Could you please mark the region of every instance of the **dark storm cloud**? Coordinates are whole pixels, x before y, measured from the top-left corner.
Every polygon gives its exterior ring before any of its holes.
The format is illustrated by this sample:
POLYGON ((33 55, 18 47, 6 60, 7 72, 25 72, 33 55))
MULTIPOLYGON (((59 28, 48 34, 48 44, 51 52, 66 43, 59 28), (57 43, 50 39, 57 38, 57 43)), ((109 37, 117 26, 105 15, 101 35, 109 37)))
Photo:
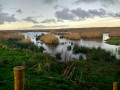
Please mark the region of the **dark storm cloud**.
POLYGON ((38 23, 40 23, 35 19, 33 18, 35 17, 28 17, 22 20, 29 22, 38 23))
POLYGON ((81 20, 85 20, 87 18, 93 18, 97 16, 100 17, 108 17, 106 16, 115 17, 120 17, 120 13, 107 13, 107 11, 106 10, 102 8, 98 9, 94 9, 84 10, 80 8, 70 10, 66 8, 64 8, 64 9, 60 11, 56 11, 55 16, 58 18, 56 19, 70 20, 77 20, 77 19, 81 20))
POLYGON ((50 22, 56 23, 55 19, 45 19, 47 20, 44 20, 40 23, 52 23, 50 22))
POLYGON ((75 3, 78 4, 82 2, 87 3, 99 2, 109 4, 119 4, 120 2, 120 0, 76 0, 75 3))
POLYGON ((12 22, 16 22, 17 20, 15 17, 15 15, 10 15, 9 13, 5 13, 1 10, 3 10, 1 3, 0 6, 0 24, 4 24, 6 22, 10 22, 8 23, 12 22))
POLYGON ((60 27, 67 27, 69 25, 65 25, 55 26, 51 26, 39 25, 35 25, 31 27, 34 28, 53 28, 57 27, 55 28, 60 27))
POLYGON ((22 12, 21 8, 20 10, 19 8, 16 12, 21 14, 22 12))
POLYGON ((55 15, 58 19, 69 20, 73 20, 74 19, 74 15, 72 14, 68 8, 64 8, 64 9, 60 11, 56 11, 55 15))

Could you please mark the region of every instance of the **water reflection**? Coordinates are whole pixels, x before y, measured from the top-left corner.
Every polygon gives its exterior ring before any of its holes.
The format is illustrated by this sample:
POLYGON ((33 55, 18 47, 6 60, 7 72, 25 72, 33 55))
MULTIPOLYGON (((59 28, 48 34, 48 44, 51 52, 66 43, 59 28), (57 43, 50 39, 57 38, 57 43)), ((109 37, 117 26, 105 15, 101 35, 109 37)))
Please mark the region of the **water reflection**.
POLYGON ((60 44, 59 45, 45 44, 41 41, 40 40, 36 41, 36 36, 44 34, 48 34, 50 32, 29 32, 25 33, 21 33, 27 38, 28 37, 30 37, 32 42, 34 42, 34 44, 38 46, 38 47, 43 46, 45 49, 44 53, 49 53, 50 55, 55 57, 56 52, 57 53, 61 53, 61 61, 64 61, 65 59, 70 60, 73 58, 79 59, 80 56, 82 56, 82 58, 86 59, 86 55, 82 53, 77 54, 73 54, 72 51, 73 50, 67 51, 67 47, 70 46, 71 46, 72 50, 74 46, 74 44, 78 44, 79 46, 83 46, 91 48, 94 47, 99 48, 97 47, 101 47, 101 48, 106 50, 111 51, 111 53, 116 55, 117 58, 120 58, 120 55, 118 53, 118 46, 116 45, 110 45, 106 43, 106 40, 109 39, 109 35, 108 33, 104 33, 103 35, 103 39, 98 38, 92 39, 83 39, 75 41, 76 40, 69 40, 64 38, 60 38, 60 36, 56 34, 55 34, 59 39, 60 44))

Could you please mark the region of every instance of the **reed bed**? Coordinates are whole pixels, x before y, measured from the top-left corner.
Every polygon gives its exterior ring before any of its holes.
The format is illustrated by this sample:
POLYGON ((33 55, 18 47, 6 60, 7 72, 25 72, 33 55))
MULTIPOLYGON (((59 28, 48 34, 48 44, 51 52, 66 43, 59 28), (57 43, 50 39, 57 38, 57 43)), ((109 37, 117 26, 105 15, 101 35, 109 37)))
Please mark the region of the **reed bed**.
POLYGON ((109 36, 112 37, 120 37, 120 29, 118 28, 101 28, 97 29, 93 28, 95 29, 88 28, 90 29, 80 30, 73 30, 68 32, 73 33, 80 33, 78 34, 82 37, 80 38, 101 38, 103 35, 103 33, 109 33, 109 36))
POLYGON ((115 31, 111 31, 109 34, 110 37, 120 37, 120 30, 118 31, 119 30, 115 31))
POLYGON ((59 40, 55 35, 51 34, 47 34, 43 36, 39 39, 42 41, 47 44, 59 44, 59 40))
POLYGON ((81 39, 81 37, 79 33, 66 33, 68 34, 64 34, 63 37, 67 39, 73 40, 77 40, 81 39))
POLYGON ((0 32, 0 38, 1 38, 6 40, 10 38, 23 39, 24 37, 25 36, 20 34, 9 32, 0 32))

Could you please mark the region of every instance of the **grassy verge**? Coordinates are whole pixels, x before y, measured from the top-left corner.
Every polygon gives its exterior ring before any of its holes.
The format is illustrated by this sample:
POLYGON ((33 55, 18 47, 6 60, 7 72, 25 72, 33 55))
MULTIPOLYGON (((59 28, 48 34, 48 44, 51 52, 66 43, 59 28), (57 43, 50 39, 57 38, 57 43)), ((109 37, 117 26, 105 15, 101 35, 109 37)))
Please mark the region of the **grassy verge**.
POLYGON ((111 37, 111 38, 107 40, 108 45, 109 44, 116 45, 120 45, 120 37, 111 37))

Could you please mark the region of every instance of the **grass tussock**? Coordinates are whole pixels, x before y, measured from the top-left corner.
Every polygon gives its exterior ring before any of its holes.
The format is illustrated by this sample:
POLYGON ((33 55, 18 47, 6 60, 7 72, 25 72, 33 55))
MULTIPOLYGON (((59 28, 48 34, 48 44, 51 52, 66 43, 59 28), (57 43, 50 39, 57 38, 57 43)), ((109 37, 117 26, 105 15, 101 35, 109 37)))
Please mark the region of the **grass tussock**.
POLYGON ((29 38, 25 38, 20 41, 23 43, 31 43, 31 39, 29 38))
POLYGON ((51 34, 48 34, 43 36, 39 39, 42 41, 47 44, 59 44, 59 40, 55 35, 51 34))
POLYGON ((68 34, 64 34, 63 37, 67 39, 73 40, 77 40, 81 39, 81 37, 79 33, 66 33, 68 34))

